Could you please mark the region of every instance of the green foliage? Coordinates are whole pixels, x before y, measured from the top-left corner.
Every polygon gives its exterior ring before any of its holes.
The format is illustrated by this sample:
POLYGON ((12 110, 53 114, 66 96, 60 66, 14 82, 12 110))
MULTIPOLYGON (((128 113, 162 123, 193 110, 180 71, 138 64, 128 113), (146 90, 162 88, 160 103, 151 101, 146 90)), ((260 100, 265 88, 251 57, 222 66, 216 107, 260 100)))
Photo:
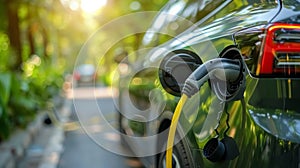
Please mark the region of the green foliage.
POLYGON ((10 123, 7 115, 5 106, 1 98, 0 99, 0 114, 1 112, 0 119, 0 142, 5 139, 8 138, 9 135, 11 130, 11 125, 10 123))
MULTIPOLYGON (((69 1, 65 4, 61 1, 30 1, 25 0, 11 1, 0 1, 0 41, 0 142, 8 137, 15 128, 20 127, 25 127, 27 123, 31 121, 39 110, 45 108, 47 104, 54 96, 59 94, 63 81, 63 74, 64 72, 73 70, 78 54, 83 43, 88 39, 89 35, 108 21, 118 17, 135 11, 152 10, 159 9, 166 0, 156 0, 151 2, 145 1, 128 0, 124 1, 108 1, 107 5, 92 15, 85 13, 81 10, 73 10, 69 1), (9 28, 12 25, 17 28, 17 33, 9 28), (9 7, 14 7, 12 11, 8 12, 9 7), (13 44, 19 44, 22 46, 17 47, 13 44), (16 36, 19 32, 20 36, 16 36)), ((104 81, 110 86, 112 82, 112 71, 115 67, 113 60, 114 52, 104 57, 103 66, 104 71, 99 74, 104 81)), ((118 47, 128 47, 130 51, 134 51, 139 47, 141 36, 136 35, 123 41, 118 47)), ((104 32, 103 36, 104 40, 119 29, 112 29, 104 32)), ((130 25, 129 28, 133 28, 140 25, 130 25)))
POLYGON ((46 63, 32 66, 32 60, 31 60, 24 63, 24 72, 22 73, 10 72, 0 73, 0 141, 7 138, 13 130, 17 127, 24 128, 35 117, 39 110, 45 108, 47 103, 53 96, 58 95, 63 82, 61 71, 62 70, 46 63))
MULTIPOLYGON (((7 104, 9 99, 10 94, 11 80, 11 74, 9 73, 2 73, 0 76, 0 97, 2 100, 3 104, 7 104)), ((0 115, 1 117, 1 113, 0 115)))
POLYGON ((9 113, 11 122, 16 126, 19 126, 24 127, 30 121, 31 121, 34 116, 36 109, 36 107, 37 103, 35 99, 31 94, 30 87, 27 81, 19 74, 13 74, 12 78, 11 95, 9 103, 9 113))
POLYGON ((9 39, 7 35, 7 34, 4 33, 0 31, 0 55, 1 59, 0 68, 0 72, 6 70, 7 68, 8 57, 9 49, 9 39))
POLYGON ((9 121, 7 115, 7 111, 6 111, 10 93, 10 87, 11 83, 10 74, 6 73, 0 75, 0 126, 1 124, 0 131, 0 141, 3 139, 7 138, 9 134, 10 126, 9 121))
POLYGON ((53 65, 49 60, 45 59, 43 59, 35 55, 23 64, 23 68, 24 72, 23 77, 27 80, 27 84, 28 94, 35 98, 39 106, 44 107, 47 101, 47 100, 51 99, 54 95, 57 95, 63 83, 63 78, 62 74, 64 70, 64 69, 63 65, 53 65))

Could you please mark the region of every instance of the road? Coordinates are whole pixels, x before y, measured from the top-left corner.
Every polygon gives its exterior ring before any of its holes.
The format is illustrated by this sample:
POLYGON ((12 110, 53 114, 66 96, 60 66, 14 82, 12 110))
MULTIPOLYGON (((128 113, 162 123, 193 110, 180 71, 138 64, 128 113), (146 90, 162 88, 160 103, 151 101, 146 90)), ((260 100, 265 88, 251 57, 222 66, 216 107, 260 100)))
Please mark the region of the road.
POLYGON ((140 162, 136 159, 123 156, 118 154, 123 154, 129 152, 124 146, 120 145, 118 132, 116 131, 117 125, 116 114, 114 108, 114 99, 117 94, 108 88, 79 87, 73 90, 69 96, 73 101, 73 106, 70 118, 70 122, 67 123, 66 127, 66 136, 64 144, 64 151, 58 164, 58 168, 108 168, 106 167, 115 168, 133 168, 142 167, 140 162))

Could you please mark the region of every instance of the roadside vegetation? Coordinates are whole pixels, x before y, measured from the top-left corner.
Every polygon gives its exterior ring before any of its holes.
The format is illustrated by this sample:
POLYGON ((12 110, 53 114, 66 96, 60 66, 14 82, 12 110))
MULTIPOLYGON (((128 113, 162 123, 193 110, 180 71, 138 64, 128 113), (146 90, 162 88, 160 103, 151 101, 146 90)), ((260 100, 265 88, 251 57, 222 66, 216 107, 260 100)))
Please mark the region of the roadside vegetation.
MULTIPOLYGON (((63 85, 64 79, 67 74, 72 74, 76 61, 76 57, 85 41, 97 28, 115 18, 132 12, 158 10, 167 0, 161 0, 149 1, 143 0, 139 1, 129 0, 124 1, 108 0, 96 6, 97 1, 83 0, 0 0, 0 90, 0 142, 8 138, 16 128, 24 128, 28 123, 34 119, 38 112, 47 107, 47 103, 60 93, 63 85)), ((111 52, 108 52, 103 61, 103 70, 98 74, 103 83, 110 84, 110 70, 114 63, 112 58, 115 53, 113 48, 111 52)), ((139 45, 141 38, 141 34, 137 34, 121 42, 116 48, 124 48, 131 49, 139 45)), ((107 36, 117 29, 106 32, 107 36)), ((85 60, 92 62, 96 60, 85 60)))

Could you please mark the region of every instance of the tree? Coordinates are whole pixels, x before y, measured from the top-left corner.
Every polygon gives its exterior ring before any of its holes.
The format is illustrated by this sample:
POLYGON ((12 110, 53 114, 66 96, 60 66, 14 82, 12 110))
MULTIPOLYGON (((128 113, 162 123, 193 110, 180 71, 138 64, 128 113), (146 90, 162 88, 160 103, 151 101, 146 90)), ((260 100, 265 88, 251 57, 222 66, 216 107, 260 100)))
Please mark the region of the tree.
POLYGON ((20 71, 21 70, 22 58, 22 48, 20 36, 19 18, 18 15, 18 8, 19 6, 16 0, 5 0, 6 11, 8 24, 7 28, 7 32, 10 40, 10 44, 12 49, 11 52, 12 52, 11 55, 12 56, 14 60, 11 68, 16 71, 20 71))

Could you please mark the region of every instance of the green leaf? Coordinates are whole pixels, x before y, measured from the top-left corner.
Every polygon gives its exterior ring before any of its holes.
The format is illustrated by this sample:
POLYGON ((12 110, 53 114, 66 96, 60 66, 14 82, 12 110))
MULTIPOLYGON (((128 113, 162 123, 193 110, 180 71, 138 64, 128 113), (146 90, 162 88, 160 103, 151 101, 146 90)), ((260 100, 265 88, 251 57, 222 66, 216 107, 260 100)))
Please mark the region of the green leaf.
POLYGON ((2 102, 3 102, 1 96, 0 99, 0 119, 4 111, 5 106, 4 106, 2 102))
POLYGON ((4 106, 7 104, 10 96, 11 84, 11 74, 9 73, 0 73, 0 96, 3 102, 4 106))
POLYGON ((1 98, 0 99, 0 143, 3 139, 7 139, 10 133, 10 123, 7 115, 5 111, 5 107, 1 98))

